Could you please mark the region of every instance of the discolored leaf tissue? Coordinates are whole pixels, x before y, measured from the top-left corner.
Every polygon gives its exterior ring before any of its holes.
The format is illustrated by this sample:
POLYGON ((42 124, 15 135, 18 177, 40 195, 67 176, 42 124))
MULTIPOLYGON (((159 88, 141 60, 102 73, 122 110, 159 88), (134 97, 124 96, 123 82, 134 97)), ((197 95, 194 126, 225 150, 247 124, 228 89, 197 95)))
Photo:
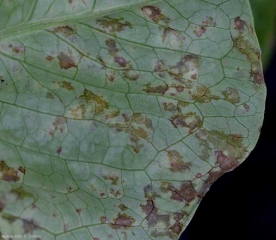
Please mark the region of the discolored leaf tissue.
POLYGON ((255 33, 250 6, 248 0, 78 0, 0 0, 0 228, 1 234, 27 234, 39 235, 41 239, 145 240, 152 239, 165 240, 178 239, 191 219, 199 203, 213 182, 224 173, 237 167, 249 154, 256 144, 262 123, 266 90, 262 71, 261 54, 255 33))

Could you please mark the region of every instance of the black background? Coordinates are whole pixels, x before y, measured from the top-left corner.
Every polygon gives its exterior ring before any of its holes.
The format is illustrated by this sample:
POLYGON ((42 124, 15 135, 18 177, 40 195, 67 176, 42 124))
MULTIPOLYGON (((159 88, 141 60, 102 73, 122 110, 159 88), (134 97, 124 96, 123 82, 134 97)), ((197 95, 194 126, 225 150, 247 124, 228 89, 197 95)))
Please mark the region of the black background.
POLYGON ((265 79, 267 87, 267 96, 264 123, 262 128, 261 135, 256 147, 249 156, 246 161, 233 171, 225 174, 221 178, 215 182, 201 202, 199 207, 194 217, 180 238, 182 240, 200 240, 204 238, 209 240, 224 240, 228 239, 239 240, 252 240, 256 239, 265 240, 276 240, 276 142, 276 52, 265 74, 265 79))

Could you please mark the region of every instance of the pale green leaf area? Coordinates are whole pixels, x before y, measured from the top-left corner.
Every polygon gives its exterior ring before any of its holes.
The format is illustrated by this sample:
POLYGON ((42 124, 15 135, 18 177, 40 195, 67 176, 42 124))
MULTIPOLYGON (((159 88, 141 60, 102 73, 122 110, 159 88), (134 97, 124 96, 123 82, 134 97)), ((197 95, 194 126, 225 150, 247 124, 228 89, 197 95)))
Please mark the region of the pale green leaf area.
POLYGON ((257 142, 263 119, 266 90, 260 61, 261 55, 253 24, 253 20, 248 0, 82 0, 0 0, 0 179, 0 230, 2 234, 37 234, 42 239, 144 240, 153 239, 163 240, 178 239, 191 219, 200 201, 217 178, 238 166, 249 154, 257 142))

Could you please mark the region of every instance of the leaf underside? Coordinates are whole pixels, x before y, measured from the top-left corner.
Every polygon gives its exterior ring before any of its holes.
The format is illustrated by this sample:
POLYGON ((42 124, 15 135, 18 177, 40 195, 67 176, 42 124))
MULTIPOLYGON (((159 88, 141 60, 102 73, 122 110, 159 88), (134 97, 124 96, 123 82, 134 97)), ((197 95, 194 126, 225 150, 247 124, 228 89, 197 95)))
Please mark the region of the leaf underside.
POLYGON ((85 0, 81 1, 71 0, 0 0, 0 132, 0 230, 2 234, 40 234, 42 239, 82 239, 105 240, 178 239, 192 217, 200 201, 214 181, 224 173, 237 167, 248 155, 256 144, 262 124, 266 92, 260 59, 261 55, 255 34, 248 0, 165 0, 161 1, 139 0, 85 0))

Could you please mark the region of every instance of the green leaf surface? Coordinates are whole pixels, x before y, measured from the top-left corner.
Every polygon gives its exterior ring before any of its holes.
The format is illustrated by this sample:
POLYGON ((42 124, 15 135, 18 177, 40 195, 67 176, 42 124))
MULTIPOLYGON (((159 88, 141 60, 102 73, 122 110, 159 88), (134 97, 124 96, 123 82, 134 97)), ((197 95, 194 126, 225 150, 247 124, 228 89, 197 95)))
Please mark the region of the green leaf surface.
POLYGON ((276 33, 276 1, 274 0, 250 0, 254 17, 254 21, 257 35, 260 43, 260 45, 262 52, 262 59, 264 67, 267 68, 269 65, 270 60, 272 57, 275 49, 276 33))
POLYGON ((37 234, 42 239, 144 240, 151 239, 165 240, 178 239, 191 219, 200 201, 214 181, 224 173, 237 167, 249 154, 256 144, 262 123, 266 90, 260 61, 261 55, 253 24, 253 20, 248 0, 112 0, 58 0, 0 0, 0 143, 0 230, 2 234, 37 234))

